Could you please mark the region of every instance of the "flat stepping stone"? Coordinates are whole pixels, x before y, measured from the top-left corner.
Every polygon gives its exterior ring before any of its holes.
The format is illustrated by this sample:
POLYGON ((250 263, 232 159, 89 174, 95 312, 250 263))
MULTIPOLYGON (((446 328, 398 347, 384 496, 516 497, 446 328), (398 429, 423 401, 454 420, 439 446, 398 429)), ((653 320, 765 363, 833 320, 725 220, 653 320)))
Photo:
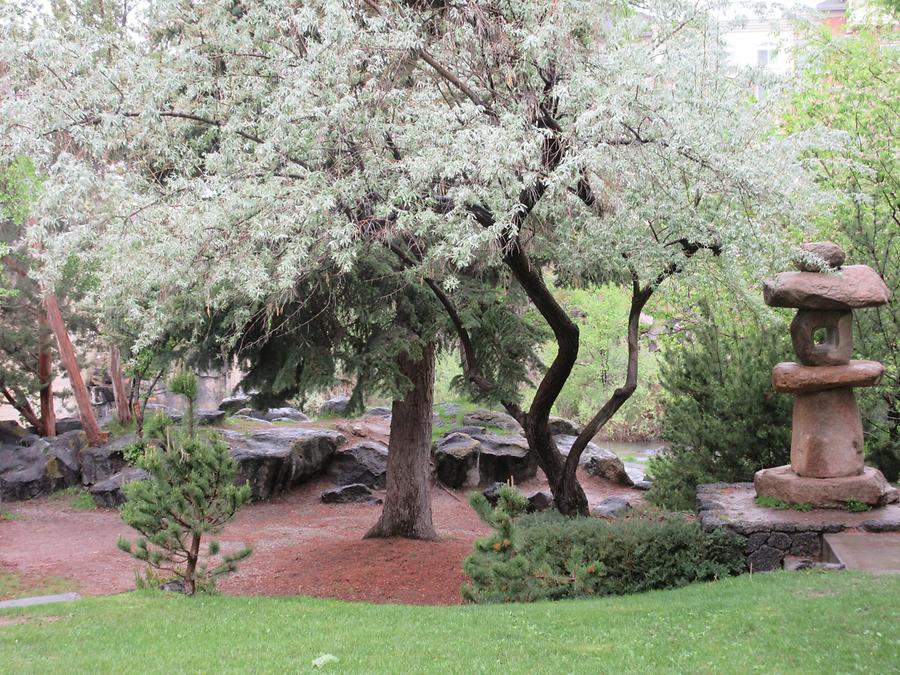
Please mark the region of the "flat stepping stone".
POLYGON ((765 280, 763 284, 763 293, 766 304, 775 307, 786 307, 804 309, 816 309, 839 310, 879 306, 887 303, 890 298, 890 292, 878 273, 867 265, 844 266, 839 273, 829 274, 810 272, 781 272, 772 279, 765 280))
POLYGON ((80 599, 79 593, 67 593, 60 594, 30 597, 4 601, 0 601, 0 609, 26 607, 63 602, 74 601, 80 599))
POLYGON ((824 535, 826 557, 834 562, 843 564, 846 568, 860 570, 875 574, 900 574, 900 533, 869 533, 844 532, 824 535))
POLYGON ((806 366, 791 362, 778 363, 773 369, 772 381, 775 391, 797 393, 821 391, 834 388, 857 387, 868 387, 878 385, 885 370, 884 365, 876 361, 864 360, 851 360, 847 365, 816 366, 806 366))

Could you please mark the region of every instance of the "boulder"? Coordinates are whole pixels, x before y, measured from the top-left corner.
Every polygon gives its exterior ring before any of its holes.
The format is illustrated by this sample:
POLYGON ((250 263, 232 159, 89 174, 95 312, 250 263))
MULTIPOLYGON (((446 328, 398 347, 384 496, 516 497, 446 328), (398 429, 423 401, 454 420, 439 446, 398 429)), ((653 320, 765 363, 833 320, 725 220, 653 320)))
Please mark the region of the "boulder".
POLYGON ((345 395, 340 395, 327 400, 320 406, 320 414, 325 415, 338 416, 342 416, 346 414, 350 401, 350 397, 345 395))
POLYGON ((455 427, 447 431, 444 435, 445 437, 455 433, 466 434, 464 435, 473 436, 486 433, 486 428, 481 426, 473 426, 465 425, 461 426, 455 427))
POLYGON ((370 417, 376 417, 387 418, 392 416, 392 410, 389 408, 377 406, 373 407, 367 408, 365 412, 365 416, 370 417))
POLYGON ((238 410, 231 416, 237 419, 253 419, 263 421, 265 421, 265 413, 262 411, 254 409, 249 407, 245 407, 238 410))
POLYGON ((538 468, 536 455, 530 452, 525 438, 520 436, 506 436, 494 434, 479 434, 473 438, 480 443, 478 465, 480 484, 486 484, 497 481, 504 482, 511 478, 517 483, 523 482, 535 476, 538 468))
POLYGON ((321 502, 332 504, 345 503, 356 503, 381 504, 382 500, 375 497, 367 486, 362 484, 351 484, 327 490, 321 493, 321 502))
POLYGON ((83 430, 83 426, 81 420, 75 417, 66 417, 57 419, 55 425, 55 429, 57 436, 64 434, 71 431, 78 431, 83 430))
POLYGON ((270 408, 263 414, 263 418, 269 421, 289 420, 294 421, 305 422, 309 421, 309 417, 304 414, 297 409, 292 407, 281 407, 279 408, 270 408))
POLYGON ((630 503, 624 498, 615 496, 611 496, 604 499, 596 506, 591 510, 591 514, 597 517, 606 518, 614 518, 622 516, 632 509, 630 503))
POLYGON ((886 304, 890 298, 890 292, 885 283, 876 271, 865 265, 854 265, 841 268, 839 272, 832 274, 800 271, 779 273, 772 279, 768 279, 763 282, 763 293, 766 304, 775 307, 788 307, 802 309, 816 309, 839 310, 878 306, 886 304))
POLYGON ((267 499, 311 477, 324 471, 338 447, 346 441, 345 436, 335 431, 318 429, 282 428, 274 427, 256 431, 247 436, 238 432, 227 431, 222 434, 231 447, 231 453, 238 465, 238 475, 236 480, 238 484, 249 483, 251 487, 251 497, 255 500, 267 499))
POLYGON ((0 501, 10 501, 25 500, 49 494, 56 488, 55 480, 50 474, 47 467, 48 459, 40 448, 5 445, 0 447, 0 501))
POLYGON ((456 403, 437 403, 433 405, 433 414, 443 418, 456 418, 462 411, 462 407, 456 403))
POLYGON ((581 433, 581 427, 574 422, 565 418, 553 416, 549 417, 549 427, 551 435, 555 436, 560 435, 577 436, 581 433))
POLYGON ((528 510, 530 512, 542 511, 550 509, 553 505, 554 501, 552 496, 548 493, 540 491, 536 491, 527 498, 529 503, 528 510))
POLYGON ((150 477, 148 473, 142 469, 130 467, 116 473, 106 479, 95 484, 90 488, 90 492, 97 506, 112 508, 125 503, 127 499, 122 488, 126 483, 138 480, 148 480, 150 477))
POLYGON ((494 482, 485 489, 482 493, 483 495, 492 506, 496 506, 500 497, 500 488, 503 487, 504 483, 498 482, 494 482))
MULTIPOLYGON (((593 443, 588 443, 578 462, 589 474, 607 479, 624 486, 633 487, 633 482, 627 472, 621 459, 609 450, 601 448, 593 443)), ((558 449, 564 456, 568 456, 570 450, 577 437, 568 435, 560 435, 554 437, 558 449)))
POLYGON ((477 485, 479 481, 478 458, 480 443, 467 434, 454 432, 447 434, 437 441, 434 453, 435 469, 438 480, 443 484, 452 488, 458 488, 468 485, 477 485))
POLYGON ((11 445, 15 446, 28 445, 27 443, 23 442, 26 437, 30 435, 28 431, 19 425, 16 421, 9 420, 7 421, 0 421, 0 445, 11 445))
POLYGON ((464 425, 491 427, 522 433, 523 430, 520 424, 511 416, 506 413, 488 410, 477 410, 463 416, 463 421, 464 425))
POLYGON ((81 473, 82 485, 89 486, 106 480, 128 466, 123 454, 125 446, 132 444, 137 440, 134 434, 129 434, 113 440, 99 447, 86 447, 80 453, 81 473))
POLYGON ((364 441, 336 451, 328 467, 327 473, 337 485, 363 484, 371 488, 381 489, 385 488, 385 479, 387 463, 388 449, 384 444, 373 441, 364 441))
POLYGON ((198 410, 195 416, 198 424, 201 425, 208 425, 208 426, 221 424, 224 420, 226 416, 226 412, 222 410, 198 410))
POLYGON ((50 441, 42 442, 31 447, 42 447, 48 459, 47 465, 48 471, 57 483, 57 488, 74 486, 82 484, 81 452, 87 445, 87 438, 83 431, 73 430, 59 435, 50 441))
POLYGON ((249 407, 251 404, 251 397, 244 395, 235 395, 224 398, 219 404, 218 408, 228 414, 234 414, 240 409, 249 407))
MULTIPOLYGON (((804 243, 799 246, 801 250, 814 256, 820 259, 828 266, 832 268, 837 268, 842 266, 845 260, 845 252, 836 244, 830 241, 824 241, 822 242, 812 242, 804 243)), ((820 266, 808 263, 803 260, 798 260, 796 264, 799 271, 816 272, 820 272, 820 266)))

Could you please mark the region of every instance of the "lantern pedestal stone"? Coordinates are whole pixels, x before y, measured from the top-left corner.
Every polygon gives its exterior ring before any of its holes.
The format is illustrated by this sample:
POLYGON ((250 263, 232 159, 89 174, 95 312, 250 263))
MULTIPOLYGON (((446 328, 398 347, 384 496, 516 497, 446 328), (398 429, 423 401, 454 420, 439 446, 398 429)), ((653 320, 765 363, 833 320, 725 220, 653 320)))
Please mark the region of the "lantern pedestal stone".
MULTIPOLYGON (((799 363, 780 363, 773 368, 773 385, 776 391, 794 394, 790 465, 761 470, 754 476, 756 495, 773 497, 789 503, 808 503, 818 507, 840 507, 853 500, 876 506, 898 501, 898 493, 877 469, 865 467, 862 423, 853 388, 877 385, 885 371, 883 365, 873 361, 852 361, 852 310, 886 304, 890 297, 887 287, 875 271, 864 265, 849 266, 828 274, 816 272, 803 263, 799 272, 785 272, 764 283, 764 299, 770 306, 798 308, 798 312, 791 326, 792 341, 799 363)), ((804 245, 806 251, 820 256, 831 266, 843 264, 843 252, 830 241, 804 245)))

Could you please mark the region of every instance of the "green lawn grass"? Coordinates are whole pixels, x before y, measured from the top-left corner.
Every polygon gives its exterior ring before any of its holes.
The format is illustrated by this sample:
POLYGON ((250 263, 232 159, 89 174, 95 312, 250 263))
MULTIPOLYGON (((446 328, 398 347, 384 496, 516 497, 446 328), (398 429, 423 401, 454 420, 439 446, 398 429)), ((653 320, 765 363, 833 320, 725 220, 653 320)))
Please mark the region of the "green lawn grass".
POLYGON ((358 604, 316 599, 207 596, 190 598, 147 591, 24 610, 0 611, 0 672, 313 672, 312 660, 329 653, 340 660, 323 666, 321 671, 379 673, 457 673, 788 672, 821 673, 863 671, 878 673, 896 672, 900 650, 900 576, 871 577, 856 573, 780 572, 624 597, 525 605, 426 607, 358 604))

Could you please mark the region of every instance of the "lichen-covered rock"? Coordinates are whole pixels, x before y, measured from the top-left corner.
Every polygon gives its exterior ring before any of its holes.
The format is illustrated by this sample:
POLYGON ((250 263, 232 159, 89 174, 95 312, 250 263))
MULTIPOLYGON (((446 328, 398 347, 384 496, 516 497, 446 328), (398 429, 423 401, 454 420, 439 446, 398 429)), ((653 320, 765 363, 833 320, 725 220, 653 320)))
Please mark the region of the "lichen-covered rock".
POLYGON ((463 416, 463 421, 464 425, 491 427, 522 433, 523 430, 520 424, 511 416, 506 413, 488 410, 477 410, 463 416))
POLYGON ((320 497, 322 502, 331 504, 356 503, 378 504, 382 503, 382 500, 374 496, 368 487, 362 484, 352 484, 330 489, 322 492, 320 497))
POLYGON ((83 426, 81 420, 75 417, 66 417, 57 419, 55 425, 55 429, 57 436, 73 431, 79 431, 83 430, 83 426))
POLYGON ((364 441, 336 451, 329 464, 327 472, 337 485, 363 484, 371 488, 381 489, 385 487, 388 448, 384 444, 374 441, 364 441))
POLYGON ((122 487, 127 483, 138 480, 149 480, 149 474, 144 469, 129 467, 90 487, 90 492, 97 506, 112 508, 125 503, 127 499, 122 487))
MULTIPOLYGON (((626 470, 622 460, 609 450, 600 447, 593 443, 588 443, 579 460, 579 465, 583 467, 589 474, 607 479, 617 484, 629 487, 633 487, 633 481, 626 470)), ((577 437, 568 435, 558 435, 553 437, 558 449, 564 456, 568 456, 569 452, 577 437)))
POLYGON ((5 421, 0 421, 0 444, 5 445, 17 446, 26 445, 23 441, 29 435, 28 431, 19 425, 16 421, 7 420, 5 421))
POLYGON ((251 397, 244 395, 235 395, 224 398, 220 403, 218 407, 227 414, 233 414, 241 409, 250 407, 251 403, 251 397))
POLYGON ((10 501, 25 500, 48 494, 54 490, 54 481, 47 469, 47 458, 40 448, 4 445, 0 447, 0 501, 10 501))
POLYGON ((226 412, 222 410, 199 410, 196 414, 196 419, 199 425, 211 426, 221 424, 224 420, 226 416, 226 412))
POLYGON ((477 485, 479 481, 478 462, 479 441, 464 433, 449 433, 437 441, 434 453, 435 469, 438 480, 443 484, 452 488, 477 485))
POLYGON ((235 432, 227 431, 222 434, 231 447, 231 453, 238 465, 237 484, 249 483, 251 487, 251 498, 255 500, 267 499, 324 471, 338 447, 346 441, 345 437, 336 431, 317 429, 283 428, 274 427, 256 431, 248 436, 235 432))
POLYGON ((48 459, 48 470, 61 487, 71 487, 82 483, 82 470, 81 453, 87 446, 87 438, 85 432, 75 430, 59 435, 50 441, 40 442, 42 447, 45 442, 44 452, 48 459))
MULTIPOLYGON (((820 259, 827 265, 833 268, 837 268, 842 266, 845 260, 845 252, 836 244, 830 241, 823 241, 821 242, 810 242, 801 244, 798 248, 820 259)), ((821 271, 820 265, 815 264, 811 264, 801 260, 797 260, 797 267, 800 271, 815 272, 821 271)))
POLYGON ((368 408, 367 408, 365 412, 365 416, 369 417, 373 417, 388 418, 392 416, 392 412, 390 408, 377 406, 368 408))

